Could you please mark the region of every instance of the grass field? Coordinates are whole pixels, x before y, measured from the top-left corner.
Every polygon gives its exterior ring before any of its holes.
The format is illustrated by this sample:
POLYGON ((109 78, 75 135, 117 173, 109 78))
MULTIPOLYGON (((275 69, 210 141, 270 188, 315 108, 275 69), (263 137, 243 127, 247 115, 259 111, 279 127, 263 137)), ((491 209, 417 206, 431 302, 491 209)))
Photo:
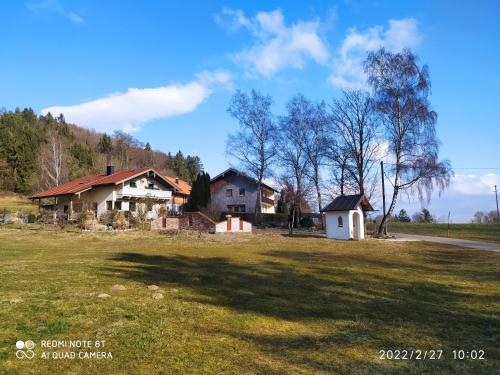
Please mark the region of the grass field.
POLYGON ((21 212, 26 214, 31 213, 36 211, 38 207, 29 200, 25 196, 10 192, 0 191, 0 215, 3 211, 7 211, 8 213, 21 212))
POLYGON ((499 368, 500 300, 500 253, 460 249, 441 245, 415 242, 354 241, 344 242, 304 235, 290 238, 279 232, 233 237, 215 235, 168 237, 152 233, 86 233, 41 229, 34 226, 23 229, 0 227, 0 374, 300 374, 326 373, 337 374, 492 374, 499 368), (41 360, 40 340, 73 340, 105 340, 105 351, 112 351, 113 360, 41 360), (379 360, 381 349, 445 350, 440 360, 379 360), (19 339, 35 341, 36 358, 16 360, 14 343, 19 339), (486 360, 452 360, 452 349, 484 349, 486 360), (163 293, 164 299, 153 299, 152 294, 163 293), (148 285, 159 285, 159 291, 149 290, 148 285), (98 298, 99 293, 107 293, 109 298, 98 298), (114 290, 115 285, 123 286, 126 290, 114 290))
MULTIPOLYGON (((496 224, 450 224, 450 237, 455 238, 484 241, 491 242, 500 243, 500 226, 496 224)), ((448 225, 446 224, 409 223, 391 222, 388 226, 388 230, 391 232, 424 235, 444 237, 448 237, 448 225)))

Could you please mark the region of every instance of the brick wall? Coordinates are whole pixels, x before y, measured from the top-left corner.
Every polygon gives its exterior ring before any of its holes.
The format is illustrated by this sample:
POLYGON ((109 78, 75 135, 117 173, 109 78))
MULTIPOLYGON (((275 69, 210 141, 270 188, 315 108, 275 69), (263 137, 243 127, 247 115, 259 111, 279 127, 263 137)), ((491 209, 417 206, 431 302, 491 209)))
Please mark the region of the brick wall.
POLYGON ((211 232, 215 232, 215 227, 216 223, 203 213, 199 212, 185 212, 182 216, 176 217, 161 217, 156 219, 151 222, 151 230, 176 230, 180 229, 185 230, 193 230, 211 232))
POLYGON ((151 230, 175 230, 179 229, 180 225, 180 221, 179 217, 161 217, 156 219, 151 222, 151 230))
POLYGON ((185 212, 179 219, 179 229, 194 230, 202 231, 215 232, 215 227, 216 223, 206 215, 200 212, 185 212))

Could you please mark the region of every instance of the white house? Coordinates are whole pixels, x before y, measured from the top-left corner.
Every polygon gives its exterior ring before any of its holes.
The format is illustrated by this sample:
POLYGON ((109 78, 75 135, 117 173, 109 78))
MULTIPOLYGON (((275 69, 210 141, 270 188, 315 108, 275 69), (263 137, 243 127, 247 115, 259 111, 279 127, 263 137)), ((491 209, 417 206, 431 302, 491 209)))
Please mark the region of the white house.
POLYGON ((145 211, 147 217, 153 219, 157 217, 162 207, 171 209, 173 196, 178 193, 178 186, 171 179, 167 178, 151 168, 145 168, 115 172, 113 166, 108 166, 105 174, 83 177, 38 193, 30 197, 41 205, 52 208, 59 216, 63 216, 73 220, 84 208, 93 210, 97 218, 111 210, 129 211, 132 215, 140 209, 145 211))
POLYGON ((364 211, 374 211, 367 198, 363 195, 357 195, 343 195, 336 198, 321 211, 325 213, 326 231, 327 238, 346 240, 353 239, 365 239, 364 211))

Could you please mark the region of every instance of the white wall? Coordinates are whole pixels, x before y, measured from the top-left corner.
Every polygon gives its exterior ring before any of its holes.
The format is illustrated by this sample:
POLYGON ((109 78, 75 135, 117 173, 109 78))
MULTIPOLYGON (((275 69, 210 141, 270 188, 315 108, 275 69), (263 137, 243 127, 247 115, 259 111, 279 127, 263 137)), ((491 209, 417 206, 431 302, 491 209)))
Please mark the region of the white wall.
MULTIPOLYGON (((241 220, 243 224, 243 228, 244 229, 240 230, 240 218, 238 217, 232 217, 231 220, 231 231, 229 232, 238 233, 242 233, 244 232, 248 233, 252 232, 252 224, 249 222, 241 220)), ((227 219, 216 224, 216 233, 224 233, 228 232, 227 229, 227 219)))
POLYGON ((364 221, 362 208, 358 206, 355 210, 345 211, 340 211, 326 212, 325 217, 326 228, 326 232, 327 238, 347 240, 355 238, 354 227, 354 215, 356 212, 359 216, 359 239, 365 239, 364 230, 364 221), (338 226, 338 218, 340 215, 343 219, 343 226, 341 227, 338 226))
POLYGON ((326 212, 325 216, 326 232, 327 238, 347 240, 351 238, 351 232, 349 226, 349 221, 350 211, 336 211, 334 212, 326 212), (338 217, 342 217, 343 221, 343 226, 341 227, 338 226, 338 217))

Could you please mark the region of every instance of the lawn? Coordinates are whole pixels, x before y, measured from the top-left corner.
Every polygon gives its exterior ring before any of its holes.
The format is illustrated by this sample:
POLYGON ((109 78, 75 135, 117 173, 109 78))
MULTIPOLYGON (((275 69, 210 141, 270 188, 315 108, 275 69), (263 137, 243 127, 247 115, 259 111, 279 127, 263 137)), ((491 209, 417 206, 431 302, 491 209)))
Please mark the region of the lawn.
POLYGON ((26 214, 35 212, 37 210, 38 206, 34 204, 26 197, 15 193, 9 192, 0 191, 0 214, 3 214, 3 212, 10 213, 18 212, 26 214))
MULTIPOLYGON (((491 242, 500 243, 500 226, 496 224, 450 224, 450 237, 463 239, 484 241, 491 242)), ((448 236, 448 224, 420 223, 408 223, 392 222, 388 224, 388 230, 391 232, 435 236, 444 237, 448 236)))
POLYGON ((271 374, 493 374, 499 367, 500 300, 500 253, 460 249, 431 243, 371 241, 334 241, 312 235, 290 238, 277 231, 239 236, 209 235, 171 237, 147 232, 89 233, 42 229, 34 225, 26 230, 0 226, 0 374, 271 374), (41 360, 40 340, 105 340, 105 351, 112 352, 113 359, 41 360), (379 360, 379 349, 444 350, 440 360, 379 360), (21 339, 34 341, 36 356, 33 360, 16 359, 14 342, 21 339), (452 360, 452 349, 485 350, 485 360, 452 360), (162 293, 163 299, 152 299, 154 293, 162 293), (109 298, 98 298, 101 293, 109 294, 109 298), (148 289, 152 285, 158 286, 159 290, 148 289))

